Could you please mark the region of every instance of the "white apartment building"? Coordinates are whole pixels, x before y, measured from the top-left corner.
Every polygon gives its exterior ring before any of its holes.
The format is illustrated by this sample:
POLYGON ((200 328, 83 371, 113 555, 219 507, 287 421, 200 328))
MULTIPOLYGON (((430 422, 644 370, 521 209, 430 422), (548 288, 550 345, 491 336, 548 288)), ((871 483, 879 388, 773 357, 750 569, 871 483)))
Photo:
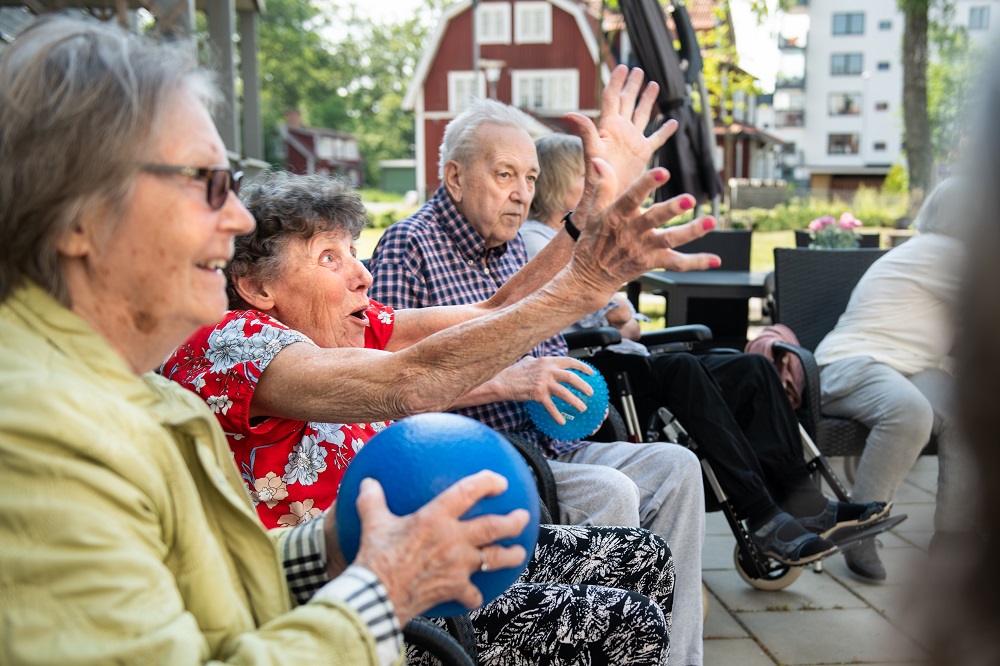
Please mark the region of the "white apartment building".
MULTIPOLYGON (((774 99, 774 132, 795 145, 784 155, 784 177, 818 189, 853 189, 862 184, 878 186, 894 163, 903 163, 902 69, 901 54, 904 20, 895 0, 806 0, 784 17, 779 36, 779 60, 774 99)), ((1000 32, 1000 0, 954 0, 953 23, 966 27, 973 39, 985 46, 1000 32)))

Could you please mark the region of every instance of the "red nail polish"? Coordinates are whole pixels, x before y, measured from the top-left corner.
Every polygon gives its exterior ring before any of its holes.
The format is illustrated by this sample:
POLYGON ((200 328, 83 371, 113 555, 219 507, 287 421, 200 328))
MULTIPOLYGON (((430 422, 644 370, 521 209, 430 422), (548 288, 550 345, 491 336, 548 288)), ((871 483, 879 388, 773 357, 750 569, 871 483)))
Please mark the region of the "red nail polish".
POLYGON ((680 208, 685 211, 692 209, 696 203, 692 199, 686 198, 682 198, 679 203, 680 208))
POLYGON ((715 230, 716 225, 716 221, 712 218, 705 218, 702 223, 703 229, 707 231, 715 230))
POLYGON ((665 182, 667 178, 666 172, 661 170, 662 171, 657 171, 654 175, 655 180, 658 182, 665 182))
POLYGON ((709 266, 711 268, 717 268, 722 265, 721 264, 721 260, 716 258, 712 258, 714 259, 710 259, 709 266))

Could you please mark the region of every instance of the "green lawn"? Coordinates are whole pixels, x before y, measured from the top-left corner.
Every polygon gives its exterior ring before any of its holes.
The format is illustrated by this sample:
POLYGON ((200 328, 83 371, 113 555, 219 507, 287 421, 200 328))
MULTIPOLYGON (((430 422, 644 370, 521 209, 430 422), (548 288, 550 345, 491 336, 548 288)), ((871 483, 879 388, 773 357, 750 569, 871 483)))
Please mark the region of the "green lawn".
MULTIPOLYGON (((773 267, 773 247, 790 247, 794 245, 793 231, 778 231, 776 232, 757 232, 753 234, 752 245, 751 271, 770 271, 773 267)), ((370 257, 384 230, 380 229, 364 229, 356 245, 359 258, 370 257)))

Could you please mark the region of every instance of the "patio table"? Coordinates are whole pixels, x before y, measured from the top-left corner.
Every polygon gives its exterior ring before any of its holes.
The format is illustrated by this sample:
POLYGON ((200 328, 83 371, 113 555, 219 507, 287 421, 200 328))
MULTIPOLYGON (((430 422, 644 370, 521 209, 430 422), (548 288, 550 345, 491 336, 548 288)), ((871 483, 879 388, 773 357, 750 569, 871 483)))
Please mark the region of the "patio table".
POLYGON ((635 281, 628 284, 627 293, 631 302, 638 309, 639 294, 644 290, 662 292, 667 298, 666 324, 668 327, 693 323, 707 323, 688 321, 688 304, 690 299, 714 299, 745 300, 754 297, 765 297, 764 283, 767 272, 730 271, 724 270, 706 270, 686 272, 664 271, 654 271, 648 272, 635 281))

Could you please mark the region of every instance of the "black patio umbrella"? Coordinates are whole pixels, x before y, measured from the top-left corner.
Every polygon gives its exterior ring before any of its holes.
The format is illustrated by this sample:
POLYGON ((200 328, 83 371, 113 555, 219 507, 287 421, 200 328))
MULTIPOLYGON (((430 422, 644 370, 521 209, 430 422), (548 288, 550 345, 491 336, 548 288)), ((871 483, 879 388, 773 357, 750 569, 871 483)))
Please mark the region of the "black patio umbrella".
POLYGON ((655 81, 661 86, 657 102, 660 114, 656 126, 671 118, 676 119, 679 125, 678 130, 657 153, 656 162, 671 172, 671 179, 656 192, 656 200, 661 201, 683 193, 691 193, 701 204, 721 194, 722 186, 712 159, 712 143, 704 123, 692 106, 687 84, 696 80, 701 71, 702 63, 695 33, 682 3, 675 3, 673 16, 688 65, 686 74, 681 67, 681 58, 674 48, 659 0, 620 0, 620 5, 636 57, 648 80, 655 81))

